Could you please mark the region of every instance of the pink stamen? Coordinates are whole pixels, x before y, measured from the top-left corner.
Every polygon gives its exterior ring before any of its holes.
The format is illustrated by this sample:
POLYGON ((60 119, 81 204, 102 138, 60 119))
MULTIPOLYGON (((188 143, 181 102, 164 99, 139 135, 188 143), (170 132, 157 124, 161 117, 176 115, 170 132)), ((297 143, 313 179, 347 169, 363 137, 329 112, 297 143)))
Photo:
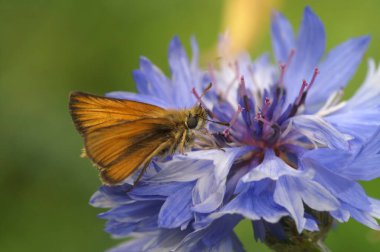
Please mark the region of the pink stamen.
POLYGON ((269 98, 267 97, 266 97, 264 102, 265 104, 262 112, 263 116, 265 116, 268 110, 271 103, 269 98))
POLYGON ((319 69, 317 68, 315 68, 314 71, 312 78, 309 85, 308 86, 307 90, 305 91, 309 91, 312 86, 314 83, 316 78, 319 73, 319 69))
POLYGON ((258 112, 259 113, 256 113, 255 119, 257 120, 261 120, 259 119, 262 118, 262 113, 258 112))
POLYGON ((268 106, 271 104, 270 100, 267 96, 265 99, 265 105, 268 106))
POLYGON ((265 124, 272 125, 272 123, 264 118, 262 113, 257 113, 255 119, 258 121, 260 121, 264 123, 265 124))
POLYGON ((241 76, 240 81, 240 95, 243 100, 245 108, 245 110, 249 112, 250 110, 249 102, 248 101, 247 89, 246 89, 244 76, 241 76))
POLYGON ((238 108, 237 110, 234 114, 232 118, 229 123, 229 127, 224 130, 223 133, 225 137, 228 137, 230 135, 230 131, 233 126, 237 120, 237 119, 239 115, 242 111, 243 110, 241 106, 239 105, 238 104, 238 108))
POLYGON ((232 127, 235 123, 239 115, 242 111, 242 107, 239 105, 238 104, 238 108, 237 110, 234 114, 229 124, 230 124, 229 128, 233 128, 232 127))
POLYGON ((296 100, 295 104, 299 105, 300 102, 306 87, 308 87, 309 86, 307 82, 305 81, 307 80, 303 80, 303 82, 299 92, 299 94, 296 100))
POLYGON ((241 76, 240 80, 241 92, 242 90, 241 96, 245 96, 247 95, 247 91, 246 89, 244 76, 241 76))
POLYGON ((280 74, 279 85, 282 86, 284 85, 284 78, 286 67, 286 65, 284 64, 280 64, 280 69, 281 73, 280 74))
POLYGON ((279 86, 283 86, 284 84, 284 77, 287 69, 291 63, 293 58, 295 54, 295 49, 291 49, 291 50, 288 57, 286 64, 280 63, 280 71, 279 86))
POLYGON ((290 50, 292 51, 290 51, 286 65, 288 67, 291 63, 292 59, 294 58, 295 52, 296 52, 294 48, 292 49, 290 50))

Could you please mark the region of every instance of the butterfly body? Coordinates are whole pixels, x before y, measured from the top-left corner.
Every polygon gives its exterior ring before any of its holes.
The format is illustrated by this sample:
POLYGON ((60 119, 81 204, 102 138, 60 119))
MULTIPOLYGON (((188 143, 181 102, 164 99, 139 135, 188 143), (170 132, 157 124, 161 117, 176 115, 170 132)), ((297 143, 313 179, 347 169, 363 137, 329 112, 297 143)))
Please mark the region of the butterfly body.
POLYGON ((73 92, 70 96, 69 106, 72 118, 77 129, 84 139, 86 155, 98 166, 101 178, 104 183, 112 185, 120 183, 141 167, 140 177, 154 156, 163 156, 175 153, 178 149, 180 153, 184 153, 186 148, 190 146, 194 138, 194 131, 204 128, 207 117, 205 109, 199 105, 189 109, 176 110, 172 109, 166 109, 153 105, 134 101, 102 97, 80 92, 73 92))

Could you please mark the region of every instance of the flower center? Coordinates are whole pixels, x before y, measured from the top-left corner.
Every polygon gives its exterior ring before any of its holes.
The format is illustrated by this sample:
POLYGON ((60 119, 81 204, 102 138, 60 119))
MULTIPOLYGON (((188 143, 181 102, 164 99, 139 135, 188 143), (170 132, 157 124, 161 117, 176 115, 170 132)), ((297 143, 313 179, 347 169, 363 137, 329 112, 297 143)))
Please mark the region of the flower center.
POLYGON ((287 69, 295 52, 292 50, 286 64, 280 64, 280 75, 277 84, 266 90, 254 93, 246 88, 244 76, 241 76, 238 89, 238 107, 235 112, 230 114, 230 120, 229 127, 223 130, 223 133, 218 135, 224 140, 224 145, 229 146, 233 145, 238 146, 244 145, 253 146, 257 157, 263 154, 267 148, 273 149, 276 155, 293 167, 297 169, 297 156, 292 154, 297 152, 295 148, 309 149, 310 145, 303 135, 295 133, 292 126, 291 118, 298 114, 302 113, 306 98, 309 91, 314 84, 319 72, 318 68, 315 68, 310 82, 303 80, 298 95, 291 104, 287 100, 287 93, 284 84, 284 78, 287 69))

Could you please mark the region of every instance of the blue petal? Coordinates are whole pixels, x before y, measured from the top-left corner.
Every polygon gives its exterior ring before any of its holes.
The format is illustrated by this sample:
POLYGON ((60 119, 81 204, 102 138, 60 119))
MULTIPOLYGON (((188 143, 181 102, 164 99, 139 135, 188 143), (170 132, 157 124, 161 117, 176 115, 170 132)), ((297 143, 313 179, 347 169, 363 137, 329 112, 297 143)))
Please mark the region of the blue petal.
POLYGON ((331 216, 337 220, 337 221, 342 222, 347 222, 349 220, 350 216, 350 212, 344 209, 340 208, 341 209, 338 209, 334 211, 330 211, 331 216))
POLYGON ((162 207, 159 213, 158 226, 164 228, 173 228, 180 227, 184 223, 188 222, 192 218, 192 214, 191 210, 192 202, 191 192, 193 188, 193 184, 188 184, 168 197, 162 207))
POLYGON ((304 208, 301 196, 295 183, 289 176, 283 176, 276 182, 276 188, 274 194, 274 199, 276 203, 282 206, 287 209, 294 220, 297 228, 298 232, 301 233, 305 225, 306 221, 304 217, 304 208))
POLYGON ((163 100, 155 96, 141 94, 137 94, 123 91, 113 91, 115 92, 110 92, 106 94, 106 97, 121 99, 129 100, 146 103, 158 106, 164 108, 175 108, 175 106, 167 100, 163 100))
POLYGON ((133 188, 128 194, 132 199, 137 200, 164 200, 169 196, 186 186, 190 183, 192 182, 186 183, 181 182, 163 183, 148 182, 143 180, 138 183, 136 187, 133 188))
POLYGON ((273 199, 273 190, 269 189, 274 186, 273 181, 266 180, 255 183, 244 184, 245 190, 241 192, 232 200, 220 211, 227 214, 239 214, 251 220, 258 220, 263 219, 269 222, 274 223, 280 220, 284 216, 288 215, 287 211, 282 207, 276 204, 273 199), (260 189, 264 187, 266 189, 260 189))
POLYGON ((376 218, 380 219, 380 200, 375 199, 371 198, 369 198, 370 202, 371 202, 371 206, 372 210, 371 211, 371 215, 376 218))
POLYGON ((359 222, 371 228, 376 230, 380 230, 380 227, 377 222, 371 215, 370 213, 358 210, 358 209, 347 206, 348 209, 351 214, 352 218, 353 218, 359 222))
POLYGON ((137 82, 137 88, 140 93, 147 95, 156 96, 162 99, 168 99, 172 100, 171 94, 171 90, 172 86, 171 83, 164 74, 163 74, 159 68, 154 65, 145 57, 140 57, 140 69, 134 72, 135 81, 137 82), (146 81, 141 81, 143 76, 146 81))
POLYGON ((213 155, 214 152, 207 151, 198 151, 187 153, 187 156, 176 155, 172 160, 164 162, 156 162, 155 164, 161 168, 161 171, 154 176, 148 179, 149 182, 161 183, 164 182, 186 182, 195 180, 201 177, 206 175, 212 169, 213 163, 211 160, 200 160, 196 155, 204 156, 209 155, 213 155))
POLYGON ((325 156, 331 161, 335 160, 338 162, 331 171, 342 176, 355 180, 371 180, 376 178, 380 176, 380 130, 370 138, 367 143, 361 146, 357 152, 350 156, 346 156, 348 155, 340 152, 334 153, 331 151, 325 150, 321 150, 314 152, 308 154, 311 158, 321 160, 324 166, 330 169, 331 165, 323 160, 317 158, 325 156), (333 159, 327 157, 334 155, 333 159))
POLYGON ((162 205, 163 201, 138 201, 116 207, 104 213, 98 215, 100 218, 125 222, 135 222, 140 221, 156 214, 160 209, 162 205))
POLYGON ((194 80, 192 77, 191 69, 189 61, 185 51, 178 37, 174 37, 169 46, 169 64, 172 74, 172 80, 175 85, 176 92, 177 92, 183 95, 174 95, 173 100, 175 98, 176 104, 180 104, 184 107, 192 107, 195 103, 195 99, 191 92, 192 88, 194 85, 194 80))
POLYGON ((246 81, 247 85, 247 89, 256 92, 262 92, 265 90, 269 90, 271 86, 272 86, 276 79, 275 78, 277 70, 272 64, 270 58, 268 54, 264 54, 257 58, 251 67, 252 68, 246 67, 245 72, 242 68, 241 72, 243 76, 252 76, 251 78, 247 78, 246 81))
POLYGON ((149 232, 139 233, 133 234, 134 239, 120 245, 106 252, 141 252, 164 251, 173 251, 178 244, 189 232, 182 232, 177 229, 159 229, 153 232, 149 232))
MULTIPOLYGON (((337 160, 328 164, 328 169, 325 168, 320 164, 319 159, 314 159, 314 162, 305 164, 306 166, 316 168, 315 180, 322 185, 332 193, 336 198, 349 204, 359 209, 368 211, 370 208, 370 203, 363 189, 359 184, 354 181, 349 180, 345 178, 334 172, 336 167, 341 167, 344 162, 337 160)), ((330 151, 329 154, 334 155, 330 151)), ((323 152, 322 150, 317 152, 323 152)), ((310 154, 310 159, 312 156, 310 154)))
POLYGON ((258 181, 267 178, 274 180, 278 180, 282 176, 286 175, 295 176, 301 175, 300 171, 296 170, 288 165, 281 159, 277 157, 272 149, 268 148, 265 153, 265 157, 261 164, 255 167, 242 178, 242 181, 245 182, 258 181))
POLYGON ((178 245, 173 251, 216 251, 214 252, 223 251, 235 251, 230 249, 231 244, 237 251, 242 251, 241 244, 236 241, 236 237, 233 233, 233 229, 236 225, 242 218, 242 217, 234 215, 232 216, 228 215, 228 216, 219 215, 219 216, 205 226, 197 229, 191 233, 186 236, 178 245), (232 239, 231 242, 224 243, 227 239, 232 239), (197 249, 193 250, 196 246, 197 249), (201 244, 204 246, 199 246, 201 244))
POLYGON ((187 157, 198 159, 209 160, 213 160, 213 168, 209 170, 208 174, 199 178, 193 192, 193 201, 194 205, 193 210, 201 213, 205 213, 213 211, 221 205, 225 193, 227 176, 229 173, 230 169, 236 158, 242 155, 251 149, 251 147, 247 146, 246 147, 230 148, 226 148, 224 152, 220 150, 210 150, 208 153, 199 151, 189 153, 187 157))
POLYGON ((222 244, 217 248, 216 247, 215 252, 223 251, 227 252, 231 251, 240 252, 244 252, 246 251, 243 246, 238 237, 235 233, 231 233, 230 236, 225 239, 222 240, 222 244), (224 243, 226 244, 223 244, 224 243))
POLYGON ((132 201, 130 197, 126 195, 126 191, 130 189, 130 185, 122 185, 120 186, 101 186, 97 192, 92 196, 89 203, 91 205, 95 207, 104 208, 111 208, 119 205, 128 203, 132 201))
POLYGON ((141 235, 141 237, 136 238, 132 240, 121 244, 111 249, 107 250, 107 252, 121 252, 136 251, 141 251, 139 252, 147 251, 143 248, 150 242, 152 238, 148 235, 141 235))
POLYGON ((295 48, 295 40, 292 27, 288 20, 280 13, 276 12, 273 12, 271 20, 271 27, 272 45, 275 56, 277 61, 280 62, 285 63, 288 57, 291 50, 295 48))
POLYGON ((212 247, 223 241, 225 238, 229 237, 231 233, 232 233, 235 226, 241 221, 242 217, 237 215, 227 215, 217 219, 217 220, 211 223, 211 225, 206 228, 206 232, 203 234, 202 241, 207 247, 212 247))
POLYGON ((194 71, 198 70, 199 58, 199 49, 198 44, 195 37, 191 37, 191 46, 192 54, 191 67, 193 71, 194 71))
POLYGON ((113 237, 117 238, 121 237, 125 237, 129 235, 133 232, 139 232, 152 231, 157 229, 157 216, 155 215, 153 216, 149 216, 146 218, 140 221, 132 222, 121 222, 113 220, 108 221, 106 226, 105 231, 111 234, 112 234, 113 237))
POLYGON ((355 179, 366 180, 371 180, 380 177, 380 129, 368 142, 364 144, 360 151, 355 156, 352 163, 343 171, 345 176, 348 176, 355 179))
POLYGON ((341 205, 334 195, 330 193, 327 189, 318 183, 310 179, 302 178, 290 178, 294 181, 293 185, 298 189, 298 192, 302 198, 303 202, 313 209, 320 211, 331 211, 335 210, 341 205))
POLYGON ((306 102, 308 106, 324 103, 332 93, 345 87, 354 74, 368 46, 370 38, 367 36, 351 39, 331 50, 319 67, 320 73, 317 78, 312 89, 309 92, 306 102))
POLYGON ((319 184, 307 178, 301 178, 286 176, 282 176, 277 182, 274 194, 274 199, 276 203, 286 208, 295 221, 299 233, 303 230, 305 223, 303 202, 312 208, 318 211, 331 211, 335 210, 339 207, 339 203, 335 197, 323 187, 319 184))
POLYGON ((304 218, 306 219, 305 228, 306 230, 314 232, 317 231, 319 231, 319 229, 318 225, 316 221, 312 216, 308 216, 307 214, 304 215, 308 217, 304 218))
POLYGON ((349 135, 342 134, 337 130, 330 124, 322 118, 318 116, 314 115, 300 115, 292 118, 291 121, 296 131, 308 138, 312 143, 321 144, 325 145, 330 148, 340 149, 344 150, 348 150, 349 146, 348 141, 352 139, 349 135))
POLYGON ((380 122, 378 119, 380 116, 380 108, 373 108, 353 107, 355 108, 350 108, 339 111, 332 115, 327 116, 325 119, 334 126, 341 132, 354 136, 356 140, 363 142, 368 141, 373 135, 380 126, 380 122))
POLYGON ((304 13, 303 19, 296 44, 295 54, 293 59, 285 76, 285 83, 288 93, 288 101, 293 102, 299 92, 303 79, 309 81, 313 73, 314 68, 317 67, 319 61, 323 55, 325 48, 325 33, 323 25, 319 18, 313 13, 310 7, 306 7, 304 13))
POLYGON ((380 94, 380 87, 379 83, 380 75, 380 67, 376 68, 376 64, 373 60, 369 60, 367 76, 363 84, 350 100, 347 103, 345 108, 349 110, 357 108, 375 108, 379 109, 380 101, 378 98, 380 94))

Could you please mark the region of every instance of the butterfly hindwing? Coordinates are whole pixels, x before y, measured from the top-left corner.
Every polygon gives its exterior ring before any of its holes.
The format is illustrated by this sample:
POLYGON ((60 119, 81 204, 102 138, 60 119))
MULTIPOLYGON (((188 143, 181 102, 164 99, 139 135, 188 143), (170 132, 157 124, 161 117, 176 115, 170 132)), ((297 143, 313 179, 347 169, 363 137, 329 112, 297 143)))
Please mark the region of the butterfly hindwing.
POLYGON ((164 152, 167 147, 167 143, 175 141, 172 127, 169 121, 165 124, 160 123, 162 119, 142 119, 118 125, 89 133, 85 138, 85 146, 87 154, 92 160, 96 164, 100 167, 102 179, 107 183, 118 183, 133 173, 136 169, 150 161, 152 157, 164 152))

